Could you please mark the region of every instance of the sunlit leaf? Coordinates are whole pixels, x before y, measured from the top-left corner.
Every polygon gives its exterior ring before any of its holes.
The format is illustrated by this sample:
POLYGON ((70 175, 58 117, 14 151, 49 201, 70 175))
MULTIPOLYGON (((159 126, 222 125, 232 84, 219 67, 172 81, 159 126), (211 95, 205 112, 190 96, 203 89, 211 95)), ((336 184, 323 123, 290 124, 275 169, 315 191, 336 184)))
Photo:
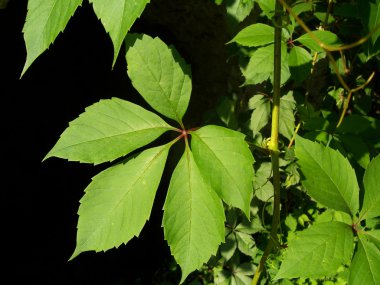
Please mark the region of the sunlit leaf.
POLYGON ((126 0, 89 0, 93 5, 94 10, 97 16, 101 21, 105 29, 109 34, 112 40, 114 48, 114 54, 113 65, 114 65, 118 56, 120 48, 125 37, 127 33, 137 18, 139 18, 143 11, 145 7, 151 0, 136 0, 132 1, 126 0))
POLYGON ((164 206, 164 213, 163 222, 165 239, 168 241, 172 254, 177 262, 181 266, 182 274, 181 283, 183 283, 187 276, 193 271, 200 268, 211 256, 216 253, 219 246, 224 240, 224 223, 225 219, 223 205, 221 200, 209 185, 205 182, 189 148, 186 147, 185 152, 180 160, 173 173, 170 183, 168 192, 164 206))
POLYGON ((152 38, 146 35, 144 35, 135 41, 134 45, 128 49, 126 55, 128 67, 128 74, 132 81, 133 85, 146 101, 156 110, 167 117, 182 123, 182 118, 187 109, 190 98, 192 87, 190 75, 190 68, 180 56, 174 48, 170 48, 158 38, 152 38))
POLYGON ((299 233, 296 238, 289 241, 288 248, 286 249, 284 258, 279 271, 275 277, 274 280, 285 278, 307 277, 318 278, 335 275, 339 267, 348 263, 352 255, 354 238, 352 230, 350 226, 340 222, 318 223, 299 233))
POLYGON ((379 177, 380 171, 380 155, 378 155, 372 159, 367 168, 364 175, 363 182, 365 191, 364 192, 364 196, 362 208, 359 216, 363 219, 367 219, 380 216, 380 194, 379 187, 380 181, 379 177))
POLYGON ((359 207, 359 188, 354 170, 349 163, 348 160, 337 151, 318 143, 307 140, 297 136, 296 140, 295 151, 300 169, 303 174, 302 184, 306 189, 309 195, 317 201, 322 204, 333 209, 356 215, 359 207))
POLYGON ((273 43, 274 39, 274 27, 260 23, 256 23, 245 28, 240 31, 229 43, 234 42, 244 46, 252 47, 256 47, 273 43))
POLYGON ((73 15, 76 10, 81 4, 83 0, 72 0, 68 1, 56 0, 28 0, 28 10, 25 23, 23 30, 27 53, 27 58, 22 72, 22 76, 39 55, 41 55, 54 41, 60 32, 64 30, 69 20, 73 15))
POLYGON ((126 155, 132 151, 151 142, 167 131, 173 128, 155 114, 146 110, 139 106, 124 100, 113 98, 100 101, 87 108, 78 118, 69 123, 69 127, 64 131, 56 144, 44 159, 54 156, 67 159, 71 161, 77 161, 96 164, 111 161, 122 156, 126 155))
POLYGON ((250 202, 253 194, 253 184, 254 172, 253 167, 254 159, 242 133, 218 126, 209 125, 201 128, 191 133, 191 145, 195 161, 205 180, 227 204, 239 208, 249 217, 250 202))
POLYGON ((317 30, 318 31, 313 31, 311 32, 312 36, 308 33, 306 33, 296 39, 295 41, 297 41, 304 45, 308 48, 313 51, 319 52, 323 52, 324 50, 320 44, 332 46, 337 47, 341 46, 342 44, 341 40, 339 39, 337 35, 329 31, 317 30), (318 43, 315 38, 315 36, 319 41, 318 43))
POLYGON ((364 285, 362 284, 371 285, 376 285, 380 284, 380 270, 379 272, 380 264, 380 250, 372 243, 367 241, 363 235, 359 234, 359 240, 357 245, 357 249, 353 258, 351 265, 349 269, 350 273, 348 283, 350 285, 364 285))
POLYGON ((265 15, 270 19, 274 16, 275 6, 275 0, 256 0, 256 1, 265 15))
POLYGON ((84 197, 80 201, 77 241, 76 249, 71 258, 74 258, 82 252, 91 250, 100 251, 104 251, 121 245, 126 243, 132 238, 139 235, 145 223, 149 218, 155 196, 164 168, 170 145, 165 145, 158 147, 149 149, 144 151, 137 156, 123 163, 120 163, 105 170, 93 178, 89 186, 86 188, 84 197))

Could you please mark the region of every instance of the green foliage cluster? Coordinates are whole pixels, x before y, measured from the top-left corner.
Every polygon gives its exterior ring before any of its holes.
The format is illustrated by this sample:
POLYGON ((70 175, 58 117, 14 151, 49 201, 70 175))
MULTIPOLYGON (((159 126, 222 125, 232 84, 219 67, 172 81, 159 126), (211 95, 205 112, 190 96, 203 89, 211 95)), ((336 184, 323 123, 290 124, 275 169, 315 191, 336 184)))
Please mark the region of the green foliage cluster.
MULTIPOLYGON (((149 110, 119 98, 105 99, 90 106, 76 119, 72 121, 45 158, 56 157, 78 162, 96 164, 111 162, 110 166, 93 178, 80 202, 76 248, 71 259, 86 251, 104 251, 124 244, 139 234, 149 217, 171 147, 176 143, 183 142, 184 150, 171 176, 164 207, 163 231, 176 264, 180 265, 181 279, 176 281, 177 266, 172 267, 173 278, 169 273, 163 274, 158 284, 186 283, 191 284, 380 284, 380 192, 379 184, 380 162, 380 105, 374 85, 375 71, 379 70, 380 36, 380 0, 322 1, 314 0, 300 1, 248 0, 215 0, 216 4, 225 7, 226 17, 232 18, 241 25, 228 43, 232 56, 238 59, 244 91, 222 99, 208 115, 205 126, 189 129, 184 126, 182 119, 187 110, 192 90, 191 69, 174 47, 166 45, 161 39, 128 32, 149 1, 145 0, 89 0, 114 45, 114 63, 123 44, 126 48, 127 73, 133 85, 153 110, 149 110), (150 146, 165 132, 178 133, 176 138, 162 145, 150 146), (276 193, 280 193, 281 209, 280 216, 276 217, 275 202, 276 193), (273 131, 279 136, 279 149, 271 150, 273 131), (281 87, 278 107, 274 95, 277 82, 281 87), (258 273, 262 262, 265 266, 265 274, 258 273), (265 248, 270 243, 273 248, 267 256, 265 248), (270 159, 276 155, 280 158, 278 165, 270 159), (278 129, 269 121, 278 118, 278 129), (269 235, 279 222, 279 231, 269 235), (276 181, 275 171, 280 173, 281 181, 276 181), (275 39, 276 31, 280 31, 280 39, 275 39), (276 53, 275 44, 279 47, 280 55, 276 53), (280 65, 275 62, 281 56, 280 65)), ((29 0, 24 32, 27 54, 23 74, 37 57, 46 50, 66 25, 82 1, 29 0)))

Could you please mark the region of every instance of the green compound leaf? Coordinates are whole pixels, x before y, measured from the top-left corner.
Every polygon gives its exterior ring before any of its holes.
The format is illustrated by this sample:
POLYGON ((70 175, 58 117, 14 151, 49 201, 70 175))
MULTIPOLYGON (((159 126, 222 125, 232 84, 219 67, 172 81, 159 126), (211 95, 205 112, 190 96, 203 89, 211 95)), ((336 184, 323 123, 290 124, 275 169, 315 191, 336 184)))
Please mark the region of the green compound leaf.
POLYGON ((373 159, 372 159, 367 168, 365 172, 363 180, 365 192, 364 193, 363 205, 360 214, 361 219, 367 219, 376 217, 380 216, 380 194, 379 187, 380 181, 379 177, 380 171, 380 155, 378 155, 373 159))
POLYGON ((268 124, 271 111, 271 107, 269 98, 268 98, 263 95, 254 95, 249 101, 249 109, 253 110, 252 114, 251 115, 249 128, 253 132, 253 136, 257 135, 263 127, 267 125, 268 124))
POLYGON ((241 45, 251 47, 256 47, 266 45, 274 42, 274 28, 268 25, 258 23, 249 26, 240 31, 229 43, 235 42, 241 45))
POLYGON ((53 156, 67 159, 71 161, 77 161, 85 163, 92 163, 97 164, 113 160, 129 153, 151 142, 167 131, 174 128, 169 125, 155 114, 127 101, 116 98, 101 100, 89 107, 76 119, 70 123, 68 128, 64 131, 56 144, 43 160, 53 156))
POLYGON ((132 84, 148 103, 156 110, 165 116, 175 120, 182 125, 182 118, 187 109, 190 98, 192 87, 190 73, 190 68, 180 56, 174 48, 170 48, 158 38, 152 38, 144 34, 140 39, 137 39, 134 45, 128 49, 126 55, 128 66, 128 74, 132 81, 132 84))
POLYGON ((306 50, 303 48, 298 46, 294 46, 291 50, 289 54, 289 62, 288 60, 290 72, 292 76, 291 78, 296 82, 299 83, 303 81, 309 76, 311 72, 312 62, 312 57, 310 53, 306 50))
POLYGON ((193 271, 200 268, 213 254, 216 254, 218 247, 224 240, 225 235, 224 222, 225 221, 224 210, 222 202, 217 195, 203 179, 201 172, 198 167, 188 146, 173 173, 170 183, 164 207, 163 225, 165 238, 168 242, 172 254, 177 262, 181 266, 182 274, 181 283, 183 283, 187 276, 193 271))
POLYGON ((301 172, 303 173, 302 183, 311 197, 320 203, 328 207, 351 214, 353 217, 358 212, 359 204, 359 187, 357 181, 355 172, 347 160, 337 151, 318 143, 307 140, 297 136, 296 141, 295 152, 301 172))
POLYGON ((80 201, 77 241, 77 245, 74 253, 71 258, 72 259, 82 252, 91 250, 100 251, 104 251, 121 245, 126 243, 132 238, 139 235, 145 223, 149 218, 155 195, 157 189, 163 172, 169 149, 171 145, 166 145, 146 150, 124 163, 120 163, 105 170, 93 178, 89 186, 86 188, 84 197, 80 201))
POLYGON ((132 1, 126 0, 89 0, 93 5, 94 10, 96 15, 101 21, 105 29, 109 34, 112 40, 114 48, 114 54, 113 65, 114 65, 119 54, 120 48, 127 33, 137 18, 139 18, 143 11, 145 7, 151 0, 136 0, 132 1))
POLYGON ((25 24, 23 28, 24 38, 26 46, 27 54, 26 62, 21 75, 23 75, 26 71, 39 55, 41 55, 53 42, 61 31, 62 32, 66 26, 70 18, 81 4, 83 0, 73 0, 69 1, 55 0, 28 0, 28 10, 25 24))
POLYGON ((201 128, 191 133, 191 147, 195 161, 205 180, 227 204, 239 208, 249 217, 250 207, 250 203, 253 193, 253 185, 254 171, 253 167, 254 159, 242 133, 218 126, 209 125, 201 128))
POLYGON ((296 107, 296 103, 294 99, 293 94, 294 93, 290 92, 289 93, 281 97, 280 102, 280 111, 279 126, 279 130, 280 134, 281 134, 288 139, 291 140, 295 127, 295 122, 294 111, 296 107))
MULTIPOLYGON (((274 45, 270 43, 270 45, 258 48, 252 55, 246 68, 242 70, 242 72, 246 80, 245 83, 246 85, 251 84, 258 84, 270 78, 273 83, 274 50, 274 45)), ((288 62, 288 56, 286 44, 282 42, 281 49, 281 84, 283 84, 290 78, 290 74, 288 62)))
POLYGON ((380 270, 379 272, 380 264, 380 250, 372 243, 366 240, 363 234, 359 234, 359 240, 357 246, 357 250, 354 255, 350 268, 350 273, 348 283, 350 285, 364 285, 362 284, 371 285, 380 285, 380 270))
POLYGON ((313 36, 312 36, 308 33, 306 33, 301 36, 295 40, 299 42, 308 48, 312 51, 321 52, 325 51, 324 50, 314 38, 315 37, 319 39, 319 41, 326 45, 337 47, 341 46, 342 44, 341 40, 339 39, 337 35, 329 31, 325 31, 319 30, 317 31, 312 31, 313 36))
POLYGON ((348 225, 341 222, 331 221, 333 222, 316 224, 309 228, 299 233, 296 238, 290 241, 285 253, 284 259, 278 272, 274 279, 304 277, 318 278, 335 275, 339 267, 349 262, 352 255, 354 238, 352 228, 348 225))

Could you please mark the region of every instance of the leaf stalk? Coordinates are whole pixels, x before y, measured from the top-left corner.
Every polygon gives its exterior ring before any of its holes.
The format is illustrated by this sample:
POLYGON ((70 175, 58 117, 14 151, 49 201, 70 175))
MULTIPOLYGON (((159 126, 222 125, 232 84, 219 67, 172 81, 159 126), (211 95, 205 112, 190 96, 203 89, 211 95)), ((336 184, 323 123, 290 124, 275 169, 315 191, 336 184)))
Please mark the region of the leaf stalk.
MULTIPOLYGON (((272 224, 269 241, 268 242, 253 278, 252 285, 257 285, 259 281, 261 274, 264 269, 266 261, 274 246, 277 242, 277 231, 280 219, 280 182, 279 159, 279 150, 278 146, 279 128, 280 102, 281 80, 281 27, 275 26, 274 43, 274 66, 273 101, 272 114, 271 137, 268 146, 271 156, 273 176, 274 196, 274 206, 272 224)), ((275 7, 275 18, 280 18, 282 14, 282 8, 280 0, 277 0, 275 7)))

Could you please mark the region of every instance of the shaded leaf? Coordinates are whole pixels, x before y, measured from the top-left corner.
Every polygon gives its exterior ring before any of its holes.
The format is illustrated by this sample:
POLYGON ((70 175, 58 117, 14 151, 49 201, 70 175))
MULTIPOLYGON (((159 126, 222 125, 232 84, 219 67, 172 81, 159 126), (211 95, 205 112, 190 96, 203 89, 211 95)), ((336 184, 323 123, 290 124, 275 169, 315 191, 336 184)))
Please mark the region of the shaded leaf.
POLYGON ((251 235, 241 232, 236 231, 238 232, 235 232, 236 236, 237 243, 238 247, 239 250, 246 255, 251 256, 253 257, 257 251, 255 242, 251 235))
POLYGON ((89 0, 93 5, 94 10, 97 16, 101 21, 105 29, 109 34, 112 40, 114 49, 114 54, 113 65, 114 65, 118 56, 120 48, 127 33, 137 18, 139 18, 143 11, 145 7, 151 0, 136 0, 132 1, 126 0, 89 0))
POLYGON ((64 30, 69 20, 73 15, 76 10, 81 4, 83 0, 60 1, 62 0, 28 0, 28 10, 25 23, 23 30, 27 53, 26 61, 21 75, 23 75, 26 71, 39 55, 41 55, 54 41, 60 32, 64 30))
POLYGON ((365 191, 364 196, 362 208, 360 214, 361 219, 367 219, 376 217, 380 216, 380 194, 379 187, 380 181, 379 177, 380 171, 380 155, 378 155, 372 159, 367 168, 364 175, 363 182, 365 191))
POLYGON ((303 48, 298 46, 294 46, 291 50, 289 54, 289 67, 291 75, 291 77, 295 82, 299 83, 303 81, 311 74, 312 62, 312 57, 310 53, 306 50, 303 48))
POLYGON ((131 152, 151 142, 167 131, 174 128, 169 125, 155 114, 146 110, 139 106, 124 100, 116 98, 101 100, 89 107, 76 119, 69 123, 69 127, 64 131, 56 144, 44 159, 54 156, 67 159, 71 161, 77 161, 96 164, 114 160, 131 152))
POLYGON ((258 199, 262 201, 267 202, 269 201, 269 199, 273 198, 274 192, 273 185, 270 180, 270 179, 272 175, 272 167, 271 163, 267 163, 263 162, 257 170, 255 174, 254 187, 255 191, 254 194, 258 199))
POLYGON ((349 154, 349 158, 353 158, 359 165, 365 169, 366 169, 370 161, 370 157, 369 152, 367 145, 363 140, 363 139, 358 136, 352 135, 340 135, 339 138, 344 147, 347 151, 349 154))
POLYGON ((260 23, 257 23, 244 28, 240 31, 229 43, 235 42, 241 45, 251 47, 256 47, 273 43, 274 39, 274 27, 260 23))
POLYGON ((105 170, 93 178, 91 183, 85 190, 85 194, 80 203, 77 239, 77 243, 75 251, 70 259, 74 258, 82 252, 91 250, 100 251, 104 251, 128 242, 133 236, 138 236, 150 215, 156 191, 158 187, 163 171, 170 146, 170 144, 150 149, 144 151, 137 156, 124 163, 120 163, 105 170))
POLYGON ((279 127, 279 133, 286 137, 286 138, 290 140, 292 138, 295 127, 295 123, 294 110, 296 106, 296 103, 293 97, 292 91, 280 98, 280 106, 279 127))
POLYGON ((268 124, 271 110, 270 101, 268 98, 263 95, 254 95, 249 101, 249 109, 253 110, 252 114, 251 115, 249 128, 252 130, 254 136, 259 133, 262 128, 268 124))
POLYGON ((235 234, 231 232, 230 234, 226 236, 225 241, 225 242, 220 245, 220 252, 222 256, 226 261, 230 260, 233 255, 235 252, 237 247, 237 243, 236 239, 235 234))
POLYGON ((380 270, 379 272, 380 264, 380 252, 378 248, 372 243, 367 241, 360 233, 359 235, 359 240, 357 245, 357 249, 353 258, 350 268, 350 273, 348 283, 350 285, 364 285, 362 284, 371 285, 376 285, 380 284, 380 270))
POLYGON ((128 49, 126 55, 128 67, 128 74, 132 81, 133 85, 150 106, 165 116, 174 120, 181 124, 183 116, 187 109, 190 98, 192 87, 190 75, 190 68, 180 56, 174 48, 170 48, 158 38, 152 38, 144 34, 142 37, 136 40, 134 45, 128 49))
POLYGON ((349 262, 352 255, 354 238, 351 227, 341 222, 318 223, 299 233, 296 238, 289 241, 289 245, 285 252, 284 259, 278 272, 274 279, 305 277, 318 278, 335 275, 339 267, 349 262))
POLYGON ((297 136, 296 140, 295 151, 301 171, 303 175, 302 183, 310 196, 320 203, 328 207, 354 215, 357 213, 359 206, 359 187, 356 178, 355 172, 347 160, 337 151, 318 143, 307 140, 297 136))
MULTIPOLYGON (((258 48, 251 56, 248 64, 242 71, 243 74, 246 80, 245 83, 246 85, 253 84, 258 84, 270 78, 273 83, 274 54, 274 46, 275 45, 271 44, 266 46, 258 48)), ((289 79, 290 75, 289 67, 288 62, 288 56, 286 44, 282 42, 281 49, 281 84, 283 84, 289 79)))
POLYGON ((380 35, 380 29, 378 25, 380 24, 380 0, 360 0, 362 1, 358 1, 358 6, 359 16, 362 23, 365 28, 365 32, 366 34, 372 31, 374 31, 374 32, 371 36, 371 41, 373 45, 375 44, 380 35), (378 29, 375 31, 376 27, 378 29))
POLYGON ((295 40, 299 42, 308 48, 312 51, 321 52, 325 51, 324 50, 320 45, 314 38, 315 36, 322 44, 331 46, 338 47, 342 45, 342 43, 336 34, 333 33, 329 31, 317 30, 318 31, 313 31, 311 32, 313 36, 312 36, 308 33, 306 33, 301 36, 295 40))
POLYGON ((200 268, 203 263, 207 262, 211 255, 215 254, 219 246, 224 240, 224 223, 225 219, 223 206, 222 202, 216 194, 204 180, 189 148, 186 147, 185 152, 180 160, 173 173, 170 183, 164 207, 163 225, 165 238, 168 242, 172 254, 177 262, 181 266, 182 274, 181 283, 183 283, 187 276, 193 271, 200 268))
POLYGON ((239 208, 249 217, 250 202, 253 194, 253 185, 254 171, 253 167, 254 159, 243 134, 223 127, 218 126, 208 125, 190 133, 192 134, 191 145, 195 161, 205 180, 227 204, 239 208))

